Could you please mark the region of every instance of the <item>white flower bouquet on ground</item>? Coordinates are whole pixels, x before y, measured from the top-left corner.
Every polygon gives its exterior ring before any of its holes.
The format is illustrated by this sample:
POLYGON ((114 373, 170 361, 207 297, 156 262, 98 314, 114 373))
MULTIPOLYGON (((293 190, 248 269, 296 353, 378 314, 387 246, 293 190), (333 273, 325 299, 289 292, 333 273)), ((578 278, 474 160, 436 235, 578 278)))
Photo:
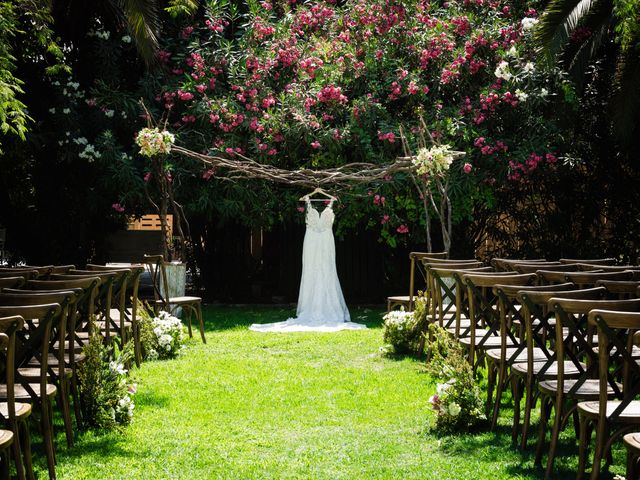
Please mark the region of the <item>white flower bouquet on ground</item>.
POLYGON ((156 317, 147 316, 143 316, 141 328, 141 335, 145 357, 149 360, 174 358, 180 353, 183 348, 183 338, 184 340, 183 325, 181 320, 165 311, 161 311, 156 317))

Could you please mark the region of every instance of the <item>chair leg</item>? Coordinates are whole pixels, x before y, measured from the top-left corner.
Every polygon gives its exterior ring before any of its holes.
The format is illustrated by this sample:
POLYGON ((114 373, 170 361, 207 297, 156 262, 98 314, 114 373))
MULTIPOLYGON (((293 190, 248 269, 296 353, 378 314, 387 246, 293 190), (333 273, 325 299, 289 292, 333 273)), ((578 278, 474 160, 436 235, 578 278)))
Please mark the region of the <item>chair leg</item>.
POLYGON ((22 454, 20 446, 21 445, 20 440, 19 429, 20 429, 19 425, 15 425, 12 430, 14 434, 14 438, 11 447, 12 448, 17 477, 20 480, 25 480, 25 473, 22 460, 22 454))
POLYGON ((637 454, 634 454, 631 450, 627 450, 627 456, 626 479, 629 480, 636 480, 637 478, 636 467, 638 458, 637 454))
POLYGON ((506 378, 506 373, 507 365, 503 360, 499 365, 498 370, 498 375, 494 405, 492 421, 492 430, 497 424, 497 422, 501 405, 501 400, 505 384, 507 380, 506 378))
POLYGON ((200 302, 199 304, 198 302, 195 307, 196 316, 199 323, 200 332, 203 343, 206 344, 206 341, 204 327, 202 311, 200 302))
POLYGON ((31 448, 31 444, 29 428, 26 420, 20 422, 18 427, 20 430, 20 445, 24 461, 24 469, 28 480, 35 480, 35 476, 33 470, 31 448))
POLYGON ((80 399, 80 395, 77 381, 77 377, 74 364, 74 371, 71 378, 71 384, 70 386, 71 390, 71 394, 73 401, 74 411, 74 415, 76 422, 76 428, 81 429, 83 425, 80 399))
POLYGON ((534 407, 536 402, 534 389, 533 384, 528 381, 530 380, 525 380, 524 385, 525 408, 521 442, 521 449, 525 450, 527 443, 528 432, 531 420, 531 412, 534 407))
MULTIPOLYGON (((11 447, 6 447, 1 453, 1 459, 2 457, 0 472, 0 479, 5 480, 9 480, 9 471, 10 473, 9 466, 10 459, 9 448, 11 447)), ((15 437, 14 440, 15 442, 15 437)))
POLYGON ((604 422, 599 422, 597 429, 596 428, 595 446, 592 469, 590 477, 591 480, 598 480, 600 476, 601 464, 604 453, 605 444, 608 438, 608 429, 604 422))
POLYGON ((59 380, 59 386, 57 402, 60 407, 63 417, 66 439, 68 448, 73 448, 73 433, 70 413, 68 381, 65 377, 59 380))
POLYGON ((545 396, 541 396, 540 407, 540 416, 538 437, 535 457, 534 464, 538 466, 541 462, 544 446, 546 438, 546 430, 549 416, 551 408, 551 403, 549 398, 545 396))
POLYGON ((194 307, 193 307, 189 305, 185 305, 183 308, 183 314, 187 323, 189 337, 191 338, 193 337, 192 332, 192 311, 194 307))
POLYGON ((579 480, 583 480, 585 471, 588 449, 591 437, 591 430, 586 417, 580 415, 579 455, 579 459, 578 468, 576 479, 579 480))
POLYGON ((44 397, 41 407, 41 426, 43 437, 43 442, 45 447, 46 453, 49 476, 50 480, 56 480, 55 466, 56 462, 53 441, 50 412, 49 399, 44 397))
MULTIPOLYGON (((495 363, 491 361, 487 361, 487 401, 485 407, 487 417, 489 416, 489 412, 492 410, 493 404, 493 396, 496 380, 497 375, 497 371, 495 363)), ((492 422, 491 427, 493 429, 495 425, 492 422)))
POLYGON ((139 368, 142 362, 142 354, 141 347, 139 326, 137 320, 133 321, 131 326, 134 344, 134 354, 136 366, 139 368))
POLYGON ((513 374, 511 383, 512 385, 512 392, 514 412, 513 414, 512 437, 512 444, 515 446, 517 442, 518 431, 519 427, 520 417, 521 390, 520 388, 521 384, 520 379, 513 374))
POLYGON ((550 445, 547 458, 547 465, 545 478, 550 478, 553 472, 555 456, 564 414, 562 402, 557 400, 556 399, 554 422, 550 440, 550 445))

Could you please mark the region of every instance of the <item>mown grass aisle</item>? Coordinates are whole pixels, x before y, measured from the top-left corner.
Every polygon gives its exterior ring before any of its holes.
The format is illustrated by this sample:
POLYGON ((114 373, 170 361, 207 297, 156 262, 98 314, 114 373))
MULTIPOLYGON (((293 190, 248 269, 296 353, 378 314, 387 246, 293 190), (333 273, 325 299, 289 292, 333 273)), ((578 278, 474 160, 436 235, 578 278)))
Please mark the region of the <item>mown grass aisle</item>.
POLYGON ((207 309, 208 345, 190 341, 186 353, 175 361, 147 362, 133 375, 138 384, 134 422, 121 433, 81 434, 74 449, 68 450, 59 441, 58 467, 59 479, 254 479, 271 478, 358 479, 420 479, 537 478, 540 472, 522 467, 520 454, 510 448, 506 428, 497 433, 446 438, 449 447, 438 446, 441 440, 425 431, 431 420, 427 402, 433 391, 419 363, 411 359, 393 360, 381 357, 378 351, 381 342, 380 311, 352 309, 353 320, 369 324, 370 330, 323 334, 313 333, 264 334, 247 331, 249 323, 283 320, 293 312, 277 308, 216 307, 207 309))

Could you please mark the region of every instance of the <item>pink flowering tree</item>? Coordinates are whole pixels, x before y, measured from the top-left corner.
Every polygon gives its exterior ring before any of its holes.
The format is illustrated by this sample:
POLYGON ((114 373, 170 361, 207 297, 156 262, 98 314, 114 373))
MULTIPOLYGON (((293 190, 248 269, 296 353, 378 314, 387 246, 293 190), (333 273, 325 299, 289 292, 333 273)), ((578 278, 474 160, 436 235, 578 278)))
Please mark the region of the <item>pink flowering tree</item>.
MULTIPOLYGON (((441 226, 444 245, 451 243, 451 225, 473 214, 475 203, 491 203, 495 185, 523 182, 536 170, 554 168, 558 157, 556 127, 549 119, 550 99, 557 95, 557 78, 537 71, 529 30, 535 19, 537 2, 466 1, 442 6, 423 1, 397 2, 377 0, 372 2, 352 1, 339 6, 332 2, 274 4, 268 1, 251 5, 245 30, 234 44, 229 43, 230 30, 239 28, 229 11, 209 9, 205 18, 191 20, 159 56, 166 72, 152 108, 169 116, 172 129, 179 131, 182 144, 193 150, 232 157, 242 154, 258 161, 293 169, 333 167, 356 161, 383 163, 401 154, 400 125, 415 133, 421 117, 434 140, 468 154, 464 161, 456 159, 448 179, 450 188, 443 208, 451 213, 441 226)), ((425 200, 410 191, 411 178, 400 175, 366 189, 352 188, 356 206, 345 220, 345 227, 367 216, 376 218, 383 238, 392 245, 401 237, 424 228, 429 238, 430 218, 439 218, 435 202, 428 202, 426 216, 415 215, 425 200)), ((208 183, 225 174, 205 169, 200 177, 208 183)))

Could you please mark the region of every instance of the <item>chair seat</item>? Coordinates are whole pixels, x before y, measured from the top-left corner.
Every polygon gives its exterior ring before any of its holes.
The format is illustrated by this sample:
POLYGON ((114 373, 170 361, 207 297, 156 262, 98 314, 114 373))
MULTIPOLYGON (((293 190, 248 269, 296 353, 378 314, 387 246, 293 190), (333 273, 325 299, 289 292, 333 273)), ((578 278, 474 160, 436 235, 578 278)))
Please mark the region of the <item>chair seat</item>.
MULTIPOLYGON (((178 297, 170 297, 168 301, 169 304, 174 304, 195 303, 199 303, 203 300, 199 297, 187 296, 182 296, 178 297)), ((160 304, 164 303, 161 301, 157 301, 156 304, 159 302, 160 304)))
MULTIPOLYGON (((474 345, 484 349, 495 349, 501 347, 501 337, 496 335, 489 336, 488 338, 484 338, 484 334, 486 334, 486 330, 478 330, 476 334, 474 345)), ((465 336, 458 339, 460 343, 466 346, 471 346, 471 336, 465 336)), ((506 345, 515 347, 516 345, 511 338, 507 337, 506 341, 506 345)))
POLYGON ((408 296, 391 296, 386 298, 388 301, 394 303, 407 303, 407 305, 410 301, 410 297, 408 296))
MULTIPOLYGON (((597 400, 599 397, 599 379, 587 379, 578 389, 571 394, 571 398, 576 398, 582 400, 597 400)), ((544 380, 539 383, 539 390, 548 395, 555 395, 558 389, 558 384, 557 380, 544 380)), ((563 393, 567 395, 577 382, 577 379, 565 379, 563 386, 563 393)), ((612 387, 608 385, 607 392, 609 396, 613 397, 615 393, 612 387)), ((623 388, 620 384, 618 388, 623 388)))
POLYGON ((635 432, 624 435, 623 440, 625 445, 627 449, 631 450, 640 451, 640 433, 635 432))
POLYGON ((11 445, 13 441, 13 432, 6 430, 0 429, 0 449, 4 449, 11 445))
MULTIPOLYGON (((21 419, 25 419, 31 414, 32 408, 31 404, 27 403, 15 403, 15 410, 16 418, 21 419)), ((5 402, 0 402, 0 415, 5 418, 8 418, 9 413, 8 410, 8 404, 5 402)))
MULTIPOLYGON (((640 401, 635 400, 630 402, 620 415, 617 420, 618 421, 626 423, 640 423, 640 401)), ((600 414, 598 401, 587 401, 578 403, 578 412, 593 418, 597 418, 600 414)), ((621 403, 619 400, 611 400, 607 402, 606 409, 606 417, 610 417, 615 410, 621 403)))
MULTIPOLYGON (((48 359, 47 361, 49 366, 53 367, 57 367, 59 363, 58 357, 52 353, 48 355, 48 359)), ((75 354, 74 356, 75 364, 80 363, 86 359, 86 355, 82 354, 75 354)), ((28 363, 28 367, 37 367, 41 364, 37 360, 33 359, 28 363)), ((68 354, 65 354, 64 357, 65 365, 70 364, 70 358, 68 354)))
MULTIPOLYGON (((512 358, 519 349, 515 347, 506 348, 506 357, 510 363, 516 363, 527 362, 527 353, 526 349, 519 352, 515 358, 512 358)), ((533 349, 533 358, 534 362, 544 362, 548 358, 543 349, 537 347, 533 349)), ((500 349, 490 349, 486 355, 491 359, 497 362, 505 361, 501 356, 500 349)))
MULTIPOLYGON (((33 400, 26 388, 20 385, 16 384, 14 387, 15 397, 16 400, 33 400)), ((46 396, 55 396, 57 389, 55 385, 47 383, 46 388, 46 396)), ((42 396, 39 382, 36 384, 29 384, 32 389, 37 397, 41 397, 42 396)), ((7 396, 7 386, 0 384, 0 399, 6 400, 7 396)))
MULTIPOLYGON (((558 362, 553 362, 546 371, 542 375, 540 372, 545 364, 545 362, 535 362, 534 361, 532 375, 541 377, 540 380, 557 378, 558 372, 558 362)), ((583 372, 571 361, 564 361, 564 371, 565 379, 571 377, 576 378, 583 372)), ((512 372, 522 376, 527 376, 527 362, 513 364, 511 368, 512 372)), ((586 365, 581 364, 583 371, 586 370, 586 365)))
MULTIPOLYGON (((21 377, 35 381, 39 379, 41 371, 40 367, 33 366, 35 367, 29 367, 19 368, 18 372, 21 377)), ((64 372, 65 377, 70 378, 73 374, 73 369, 65 367, 64 372)), ((48 375, 47 378, 50 379, 50 375, 48 375)), ((56 368, 56 374, 58 373, 56 368)))

